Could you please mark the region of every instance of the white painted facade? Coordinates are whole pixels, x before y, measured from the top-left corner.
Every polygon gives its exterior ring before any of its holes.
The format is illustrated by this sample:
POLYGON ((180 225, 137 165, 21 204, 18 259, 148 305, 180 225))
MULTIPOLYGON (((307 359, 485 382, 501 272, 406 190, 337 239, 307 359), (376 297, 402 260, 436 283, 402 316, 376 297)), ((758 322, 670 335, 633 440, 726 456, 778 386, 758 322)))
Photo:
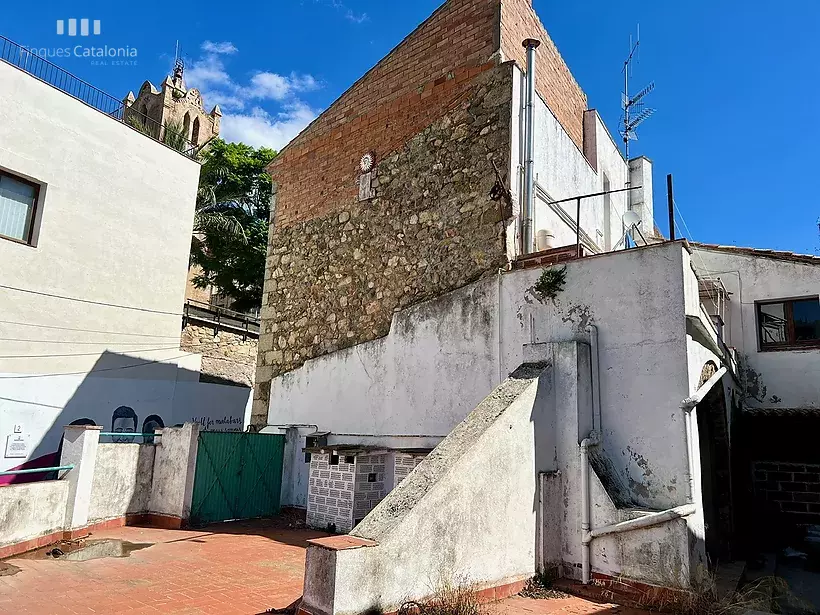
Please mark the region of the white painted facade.
MULTIPOLYGON (((769 252, 695 245, 692 263, 700 277, 719 280, 728 293, 723 312, 725 343, 746 359, 745 367, 752 371, 743 375, 749 383, 743 406, 754 408, 789 409, 820 408, 820 396, 815 376, 820 372, 820 349, 761 350, 758 337, 756 302, 789 299, 816 298, 820 292, 820 260, 809 257, 795 257, 769 252)), ((705 302, 714 303, 706 293, 705 302)))
MULTIPOLYGON (((711 321, 700 309, 696 279, 687 247, 679 241, 566 262, 566 285, 554 301, 539 299, 532 289, 541 269, 518 270, 476 282, 439 298, 395 313, 390 333, 384 338, 309 361, 304 366, 272 381, 270 423, 314 423, 335 442, 412 441, 423 435, 447 434, 525 359, 524 345, 573 341, 589 343, 588 324, 598 326, 602 436, 600 450, 611 470, 607 487, 593 478, 593 520, 600 524, 619 520, 611 492, 629 501, 631 507, 659 511, 687 504, 689 460, 681 402, 696 392, 705 362, 724 364, 713 343, 717 333, 711 330, 712 342, 688 332, 688 321, 695 317, 709 336, 711 321), (355 427, 369 439, 345 434, 355 427)), ((595 540, 592 547, 593 570, 617 575, 627 570, 646 581, 680 585, 705 562, 703 515, 697 512, 681 524, 595 540), (652 575, 653 564, 648 559, 615 558, 612 553, 638 553, 644 544, 664 544, 674 542, 676 569, 672 581, 652 575)), ((568 477, 580 471, 575 457, 579 441, 590 430, 589 418, 578 410, 578 422, 568 431, 557 428, 568 420, 556 421, 556 458, 568 460, 562 470, 568 477)), ((570 529, 577 538, 581 497, 577 481, 568 480, 564 506, 573 522, 570 529)), ((303 483, 308 464, 286 463, 284 482, 303 483)), ((696 429, 692 500, 702 501, 696 429)), ((579 561, 580 547, 570 540, 563 549, 570 561, 579 561)), ((284 505, 304 506, 304 495, 292 488, 284 505)))
POLYGON ((250 390, 199 384, 200 356, 178 349, 199 168, 198 163, 9 64, 0 61, 0 170, 40 186, 31 244, 19 243, 0 237, 0 355, 0 437, 4 451, 8 438, 24 438, 23 455, 0 455, 0 470, 18 467, 27 460, 56 452, 64 425, 78 419, 89 419, 109 430, 113 428, 113 411, 122 405, 134 410, 136 431, 141 431, 146 418, 159 415, 166 427, 192 420, 223 424, 228 428, 243 429, 250 390))
MULTIPOLYGON (((587 252, 595 253, 624 248, 623 242, 618 245, 624 231, 622 216, 632 207, 641 214, 641 232, 647 237, 654 234, 651 182, 651 161, 644 157, 636 158, 628 165, 608 130, 595 110, 588 110, 585 124, 594 127, 590 156, 595 159, 595 165, 588 159, 566 132, 539 94, 534 102, 534 172, 536 187, 533 227, 535 237, 539 230, 547 230, 554 238, 552 247, 576 244, 576 201, 550 204, 550 201, 559 201, 578 196, 626 188, 628 183, 637 190, 583 199, 581 203, 582 242, 587 252)), ((526 85, 525 73, 516 64, 513 68, 513 89, 511 133, 512 150, 511 154, 511 190, 514 203, 520 203, 523 191, 523 135, 526 118, 523 102, 526 85)), ((507 231, 511 254, 517 253, 520 242, 520 221, 517 215, 507 231)))
MULTIPOLYGON (((567 263, 567 282, 555 303, 539 301, 530 291, 541 270, 514 271, 475 283, 431 301, 395 313, 390 333, 386 337, 305 362, 304 366, 272 380, 270 424, 314 423, 320 431, 330 431, 329 443, 376 443, 386 445, 399 439, 413 447, 422 436, 430 440, 443 437, 523 360, 523 344, 588 338, 584 326, 594 322, 600 329, 601 379, 605 446, 625 459, 620 470, 625 483, 641 485, 635 494, 644 505, 662 509, 675 504, 679 492, 665 489, 666 482, 684 470, 682 444, 665 443, 649 478, 631 455, 642 455, 645 435, 668 430, 683 434, 681 418, 658 414, 642 418, 645 407, 676 409, 682 399, 694 392, 687 365, 684 289, 684 275, 694 277, 686 251, 679 242, 666 245, 614 253, 567 263), (642 422, 642 429, 618 429, 632 411, 642 422)), ((305 505, 297 500, 283 504, 305 505)))

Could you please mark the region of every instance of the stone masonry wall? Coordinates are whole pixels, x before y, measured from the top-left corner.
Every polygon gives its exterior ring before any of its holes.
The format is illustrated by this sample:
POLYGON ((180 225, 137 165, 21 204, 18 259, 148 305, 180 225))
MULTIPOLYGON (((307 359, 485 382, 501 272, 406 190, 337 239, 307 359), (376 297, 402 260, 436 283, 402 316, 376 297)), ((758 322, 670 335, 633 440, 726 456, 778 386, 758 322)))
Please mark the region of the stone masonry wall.
POLYGON ((216 336, 212 327, 188 325, 183 329, 180 346, 182 350, 203 354, 200 381, 223 384, 234 384, 252 387, 258 349, 258 341, 250 337, 244 340, 241 335, 220 331, 216 336))
POLYGON ((344 456, 340 456, 338 465, 329 465, 331 455, 315 453, 311 455, 306 522, 309 527, 325 530, 329 524, 335 525, 337 532, 348 533, 353 527, 353 512, 354 486, 356 465, 347 463, 344 456))
POLYGON ((512 64, 506 64, 484 71, 451 111, 436 121, 377 164, 372 184, 376 198, 349 204, 326 215, 286 227, 277 224, 271 229, 262 312, 262 322, 252 423, 265 424, 271 378, 300 366, 305 360, 386 335, 394 311, 460 287, 507 265, 504 221, 513 215, 505 182, 499 182, 493 165, 500 170, 509 168, 512 79, 512 64))

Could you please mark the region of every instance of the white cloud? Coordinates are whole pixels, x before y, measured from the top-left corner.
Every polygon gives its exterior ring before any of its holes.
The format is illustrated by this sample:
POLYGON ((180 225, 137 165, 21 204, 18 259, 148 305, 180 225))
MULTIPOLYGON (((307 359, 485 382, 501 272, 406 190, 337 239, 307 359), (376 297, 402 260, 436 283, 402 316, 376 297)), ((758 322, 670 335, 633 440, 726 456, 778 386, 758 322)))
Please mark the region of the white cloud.
POLYGON ((260 107, 254 107, 248 114, 225 114, 222 119, 221 137, 228 141, 240 141, 255 147, 264 146, 271 147, 276 150, 280 150, 313 120, 318 114, 302 102, 285 109, 276 115, 272 115, 260 107))
POLYGON ((217 42, 206 41, 201 44, 201 48, 203 52, 211 54, 232 54, 237 52, 238 50, 233 43, 229 41, 217 42))
POLYGON ((236 47, 230 42, 214 43, 206 40, 201 47, 205 55, 193 62, 185 72, 185 80, 188 87, 197 87, 202 93, 204 102, 210 107, 219 103, 223 113, 220 136, 227 141, 240 141, 258 147, 263 145, 279 150, 283 147, 316 117, 317 113, 300 98, 300 94, 318 89, 320 85, 312 75, 291 72, 289 76, 267 71, 255 71, 247 82, 243 83, 232 76, 226 68, 222 56, 237 53, 236 47))
POLYGON ((229 75, 226 71, 223 63, 217 55, 210 54, 193 62, 191 66, 186 69, 184 74, 186 83, 189 87, 196 87, 201 90, 207 89, 210 86, 232 86, 232 81, 229 75))
POLYGON ((296 93, 311 91, 319 88, 316 81, 311 75, 300 75, 293 73, 288 77, 269 72, 259 72, 251 78, 248 94, 249 98, 284 100, 296 93))

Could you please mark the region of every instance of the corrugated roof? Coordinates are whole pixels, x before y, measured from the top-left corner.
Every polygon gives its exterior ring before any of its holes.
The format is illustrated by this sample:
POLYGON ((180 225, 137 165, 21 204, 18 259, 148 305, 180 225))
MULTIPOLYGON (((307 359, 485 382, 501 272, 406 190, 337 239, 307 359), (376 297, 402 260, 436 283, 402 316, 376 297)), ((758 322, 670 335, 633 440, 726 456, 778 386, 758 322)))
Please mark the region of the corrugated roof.
POLYGON ((697 249, 703 249, 737 254, 742 255, 767 258, 811 264, 815 265, 820 263, 820 257, 811 255, 799 254, 787 251, 780 251, 768 249, 732 246, 694 242, 690 241, 689 245, 697 249))

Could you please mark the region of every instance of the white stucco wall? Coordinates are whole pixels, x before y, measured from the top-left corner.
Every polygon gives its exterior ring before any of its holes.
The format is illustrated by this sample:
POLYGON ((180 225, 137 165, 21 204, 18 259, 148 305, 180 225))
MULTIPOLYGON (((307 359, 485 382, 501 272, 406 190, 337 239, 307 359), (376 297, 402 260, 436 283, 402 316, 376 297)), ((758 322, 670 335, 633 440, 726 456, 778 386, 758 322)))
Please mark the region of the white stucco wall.
MULTIPOLYGON (((178 350, 199 164, 10 65, 0 61, 0 169, 41 184, 35 224, 35 245, 24 245, 0 238, 0 330, 4 358, 0 358, 0 437, 4 441, 18 427, 31 438, 31 455, 55 452, 65 425, 78 418, 90 418, 109 428, 112 411, 119 405, 133 406, 141 420, 150 414, 159 414, 168 425, 192 419, 193 412, 186 411, 184 418, 171 415, 177 381, 198 381, 199 356, 178 350), (140 365, 152 361, 167 361, 170 365, 140 365)), ((18 465, 26 459, 0 457, 0 470, 18 465)), ((217 414, 198 408, 198 413, 216 418, 217 414)))
MULTIPOLYGON (((252 394, 251 389, 190 381, 191 374, 198 378, 198 370, 183 369, 172 363, 160 363, 120 370, 103 371, 99 373, 18 378, 16 374, 0 374, 0 443, 5 450, 6 439, 14 436, 15 427, 29 439, 28 459, 35 459, 58 450, 64 426, 79 418, 90 419, 108 431, 113 430, 113 413, 120 405, 132 408, 137 417, 136 431, 142 431, 145 419, 152 415, 160 417, 166 427, 189 422, 200 423, 204 429, 216 431, 242 431, 247 423, 247 414, 252 394)), ((4 449, 0 453, 0 469, 4 470, 21 465, 27 458, 3 457, 4 449)), ((132 365, 142 362, 139 358, 115 355, 104 359, 117 362, 113 365, 132 365)), ((111 438, 103 437, 103 442, 109 442, 111 438)))
POLYGON ((406 435, 445 435, 523 360, 522 347, 526 343, 575 340, 588 341, 585 325, 592 322, 599 327, 601 386, 604 446, 625 486, 640 505, 661 509, 681 504, 685 493, 679 478, 685 474, 686 461, 680 401, 693 392, 688 373, 684 278, 695 274, 684 266, 684 248, 679 242, 597 256, 567 263, 565 288, 554 301, 539 301, 530 290, 540 274, 540 269, 509 272, 498 278, 485 279, 437 299, 396 313, 388 337, 318 358, 272 381, 269 424, 316 424, 321 432, 406 435))
POLYGON ((88 519, 90 523, 103 520, 123 517, 129 514, 148 512, 152 484, 156 445, 150 444, 122 443, 100 443, 97 450, 88 519))
POLYGON ((9 545, 63 530, 66 513, 66 501, 68 493, 68 481, 43 481, 42 482, 0 487, 0 546, 9 545))
POLYGON ((148 508, 150 512, 185 519, 189 518, 193 491, 200 426, 196 423, 186 423, 181 428, 164 428, 155 450, 154 467, 148 508))
MULTIPOLYGON (((580 195, 601 192, 604 188, 604 176, 608 178, 610 190, 625 188, 628 176, 628 168, 618 148, 599 116, 595 112, 595 136, 597 160, 597 170, 592 167, 582 152, 557 120, 541 97, 537 95, 534 107, 535 120, 534 137, 534 167, 535 179, 553 201, 580 195)), ((581 227, 601 251, 606 249, 606 238, 610 237, 610 247, 614 246, 622 234, 621 217, 626 210, 628 201, 625 192, 610 196, 609 235, 605 227, 604 197, 596 197, 582 200, 581 227)), ((519 203, 523 184, 523 146, 519 138, 523 131, 523 110, 521 106, 526 77, 519 67, 515 66, 513 72, 512 132, 511 187, 514 202, 519 203)), ((554 247, 575 244, 575 228, 559 217, 542 198, 535 197, 534 234, 541 229, 549 229, 555 234, 554 247)), ((576 215, 576 206, 574 202, 560 204, 574 223, 576 215)), ((518 233, 517 223, 512 231, 518 233)))
POLYGON ((727 305, 727 315, 724 333, 726 343, 748 358, 748 366, 760 375, 760 382, 766 387, 765 396, 761 387, 753 386, 743 403, 750 407, 777 408, 820 408, 820 399, 817 394, 816 375, 820 369, 820 349, 772 351, 760 351, 758 340, 756 307, 754 302, 817 296, 820 292, 820 264, 803 263, 787 260, 739 254, 695 246, 691 263, 699 273, 708 277, 719 278, 730 295, 727 305))
MULTIPOLYGON (((58 330, 0 323, 0 336, 38 340, 37 342, 4 342, 5 355, 86 352, 88 356, 32 357, 28 360, 1 360, 0 372, 35 373, 89 369, 98 361, 94 352, 149 349, 172 345, 178 342, 199 169, 199 164, 10 65, 0 62, 0 169, 42 184, 35 247, 0 239, 0 285, 95 302, 85 303, 0 288, 4 320, 66 328, 58 330), (98 334, 76 331, 80 328, 106 331, 98 334), (139 310, 104 306, 97 303, 135 307, 139 310)), ((157 352, 145 356, 158 358, 157 352)))
POLYGON ((377 541, 377 546, 335 552, 335 558, 325 559, 319 547, 309 546, 305 599, 306 607, 323 607, 331 615, 348 615, 376 610, 394 612, 406 600, 421 600, 433 594, 440 583, 449 581, 480 588, 497 586, 527 578, 535 572, 535 548, 536 500, 535 496, 536 430, 542 426, 541 413, 549 413, 550 407, 540 388, 538 369, 516 381, 506 381, 497 394, 484 401, 419 467, 393 490, 353 532, 356 536, 377 541))

